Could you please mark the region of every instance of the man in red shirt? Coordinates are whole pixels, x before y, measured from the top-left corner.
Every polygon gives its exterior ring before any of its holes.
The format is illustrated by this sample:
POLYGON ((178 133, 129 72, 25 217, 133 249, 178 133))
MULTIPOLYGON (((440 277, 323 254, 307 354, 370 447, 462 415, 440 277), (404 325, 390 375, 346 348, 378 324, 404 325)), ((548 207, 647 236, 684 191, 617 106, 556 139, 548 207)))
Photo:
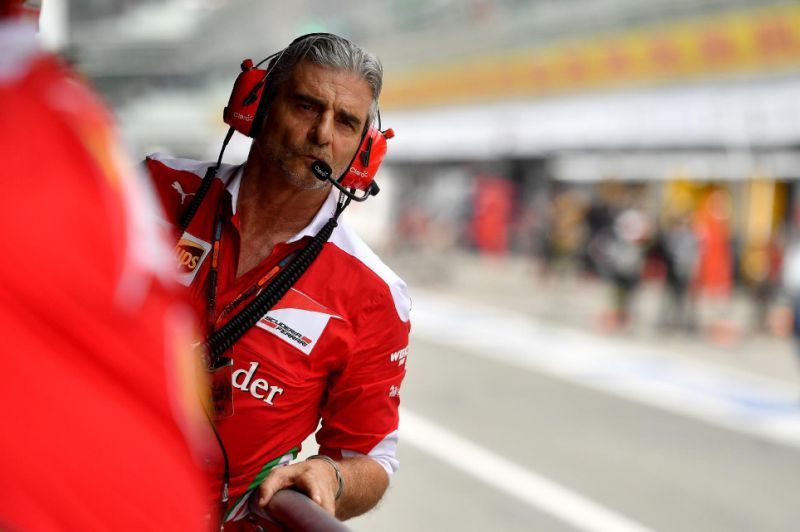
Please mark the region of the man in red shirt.
POLYGON ((156 235, 155 218, 149 215, 156 204, 130 172, 103 107, 57 58, 43 53, 36 46, 36 19, 22 18, 28 7, 19 1, 0 1, 0 138, 3 166, 0 200, 0 329, 3 381, 0 391, 2 437, 0 441, 0 528, 10 530, 204 530, 210 526, 207 483, 195 458, 217 449, 205 443, 210 433, 199 405, 192 358, 185 346, 192 333, 192 312, 163 281, 162 272, 172 275, 168 249, 156 235))
MULTIPOLYGON (((405 284, 341 221, 317 258, 289 291, 224 354, 232 359, 233 410, 214 422, 228 455, 230 491, 226 520, 239 522, 248 512, 248 500, 263 507, 278 489, 295 485, 341 520, 363 513, 377 504, 398 464, 396 457, 399 393, 407 354, 410 303, 405 284), (320 419, 323 424, 316 436, 323 457, 280 467, 294 459, 303 440, 316 429, 320 419)), ((264 91, 266 111, 246 161, 242 166, 222 165, 176 248, 179 273, 211 331, 217 330, 245 307, 310 241, 336 212, 338 192, 309 169, 319 159, 332 167, 334 177, 347 172, 368 128, 375 124, 382 73, 378 60, 341 37, 325 34, 298 39, 271 62, 264 91)), ((197 192, 209 164, 152 154, 145 162, 171 223, 176 226, 197 192)))

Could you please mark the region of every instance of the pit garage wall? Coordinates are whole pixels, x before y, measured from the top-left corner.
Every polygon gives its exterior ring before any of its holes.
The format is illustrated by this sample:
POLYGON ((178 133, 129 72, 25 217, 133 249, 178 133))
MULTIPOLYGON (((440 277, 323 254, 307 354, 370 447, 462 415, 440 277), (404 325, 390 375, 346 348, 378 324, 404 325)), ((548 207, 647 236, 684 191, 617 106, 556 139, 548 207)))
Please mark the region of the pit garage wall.
POLYGON ((697 205, 711 189, 725 190, 729 199, 732 229, 739 248, 760 248, 764 242, 779 238, 788 210, 786 206, 800 170, 800 6, 795 4, 776 5, 656 26, 626 30, 540 48, 524 49, 433 65, 388 77, 383 98, 385 121, 397 131, 389 161, 396 167, 398 180, 419 195, 439 179, 439 170, 446 167, 457 197, 471 206, 480 175, 501 176, 513 185, 512 231, 532 204, 541 213, 555 192, 571 188, 591 197, 607 182, 616 182, 642 196, 653 218, 660 218, 668 192, 681 183, 697 205))

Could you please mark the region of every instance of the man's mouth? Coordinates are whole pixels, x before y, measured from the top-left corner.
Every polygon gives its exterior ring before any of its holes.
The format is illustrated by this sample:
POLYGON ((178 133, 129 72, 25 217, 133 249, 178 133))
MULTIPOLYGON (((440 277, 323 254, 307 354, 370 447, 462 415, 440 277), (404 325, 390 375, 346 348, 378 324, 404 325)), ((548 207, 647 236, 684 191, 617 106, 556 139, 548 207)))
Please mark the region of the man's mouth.
POLYGON ((312 154, 300 154, 300 156, 312 162, 318 160, 319 160, 323 161, 327 163, 326 158, 323 156, 312 154))

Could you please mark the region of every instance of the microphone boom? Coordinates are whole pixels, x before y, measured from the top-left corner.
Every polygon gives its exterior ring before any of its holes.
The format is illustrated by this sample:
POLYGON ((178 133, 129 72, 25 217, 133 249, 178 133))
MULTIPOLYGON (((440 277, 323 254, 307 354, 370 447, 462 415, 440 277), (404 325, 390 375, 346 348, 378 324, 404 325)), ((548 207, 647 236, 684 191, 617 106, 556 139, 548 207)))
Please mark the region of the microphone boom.
POLYGON ((369 189, 360 196, 356 195, 354 188, 349 190, 332 177, 332 169, 328 164, 320 160, 316 160, 311 164, 310 168, 315 177, 321 181, 327 181, 349 198, 358 202, 362 202, 367 199, 370 195, 376 195, 379 190, 377 186, 373 181, 369 189))

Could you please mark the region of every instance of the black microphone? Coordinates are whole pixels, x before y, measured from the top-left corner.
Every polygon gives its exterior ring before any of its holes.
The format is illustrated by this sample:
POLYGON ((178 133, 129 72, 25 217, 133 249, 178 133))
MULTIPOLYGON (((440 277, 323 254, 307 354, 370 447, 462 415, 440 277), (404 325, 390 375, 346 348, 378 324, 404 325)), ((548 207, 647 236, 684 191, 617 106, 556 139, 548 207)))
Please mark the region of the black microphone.
POLYGON ((371 195, 377 194, 379 190, 376 184, 372 182, 368 190, 363 192, 360 196, 356 194, 354 189, 349 190, 332 177, 332 168, 322 160, 315 160, 310 167, 313 174, 321 181, 328 181, 336 188, 346 196, 358 202, 363 202, 371 195))
POLYGON ((328 164, 323 161, 319 160, 315 160, 311 166, 312 173, 321 181, 326 181, 331 180, 332 173, 332 169, 328 164))

